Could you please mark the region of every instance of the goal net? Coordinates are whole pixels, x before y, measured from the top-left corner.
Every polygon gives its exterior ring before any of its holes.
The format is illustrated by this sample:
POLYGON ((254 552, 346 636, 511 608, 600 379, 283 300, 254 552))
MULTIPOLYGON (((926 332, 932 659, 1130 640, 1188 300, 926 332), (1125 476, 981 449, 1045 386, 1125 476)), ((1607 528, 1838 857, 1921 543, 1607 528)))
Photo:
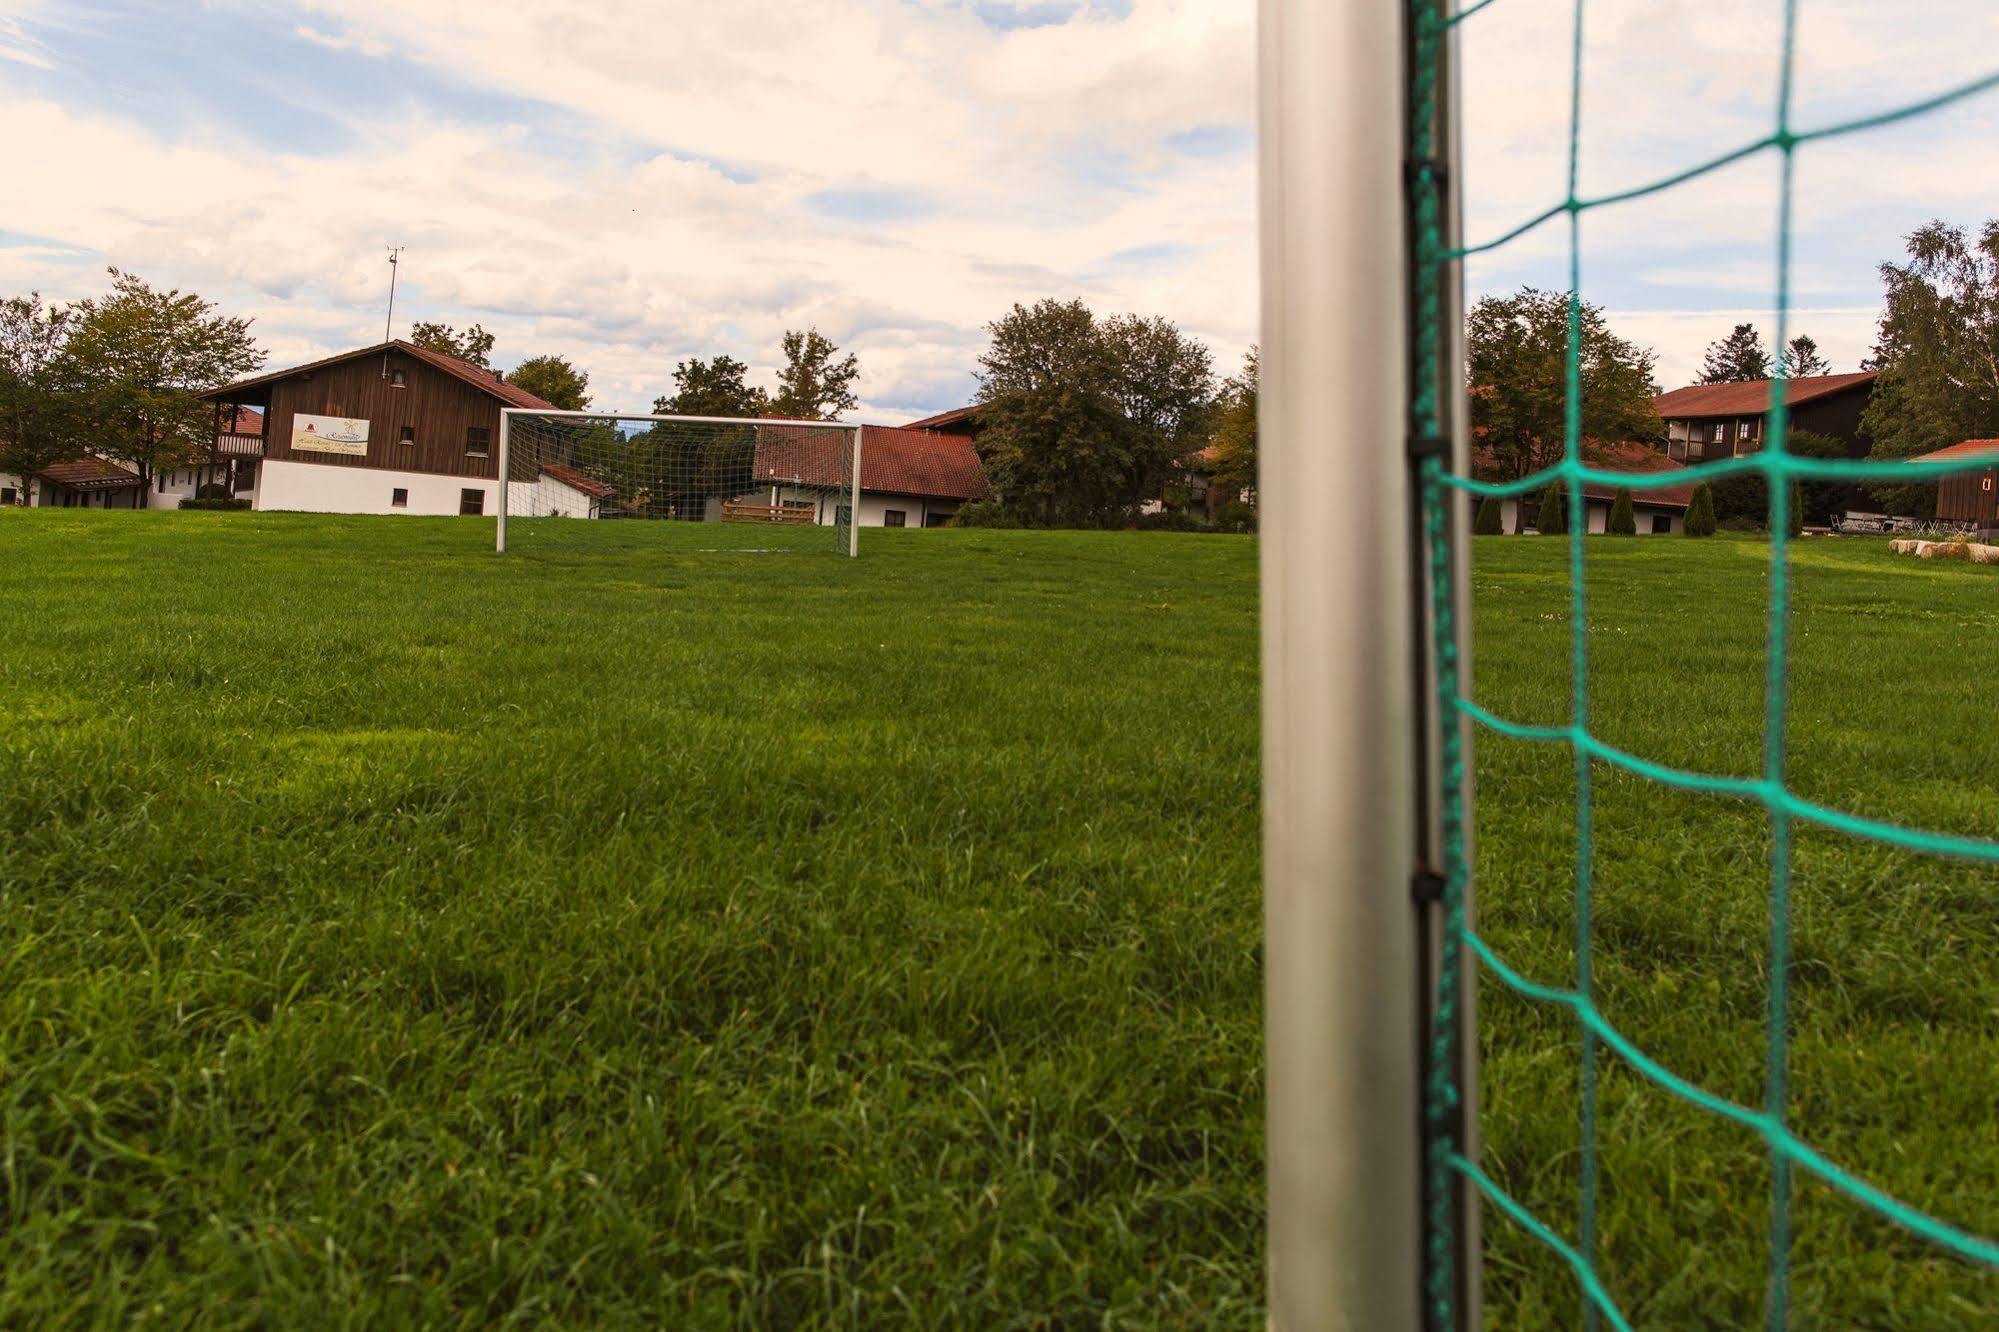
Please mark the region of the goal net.
POLYGON ((497 548, 552 537, 574 521, 663 522, 662 537, 696 550, 857 552, 855 513, 860 426, 832 423, 750 419, 508 410, 503 420, 501 458, 507 481, 501 496, 497 548))

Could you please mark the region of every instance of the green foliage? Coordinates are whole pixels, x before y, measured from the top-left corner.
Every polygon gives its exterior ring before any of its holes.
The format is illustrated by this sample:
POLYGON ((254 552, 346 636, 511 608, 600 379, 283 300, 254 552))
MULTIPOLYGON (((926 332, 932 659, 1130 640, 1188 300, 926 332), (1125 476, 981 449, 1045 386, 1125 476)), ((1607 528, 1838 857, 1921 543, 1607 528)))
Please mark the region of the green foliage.
MULTIPOLYGON (((1933 220, 1908 237, 1908 262, 1880 265, 1886 291, 1872 362, 1881 371, 1862 421, 1876 459, 1908 458, 1969 439, 1999 436, 1999 218, 1986 222, 1974 240, 1959 226, 1933 220)), ((1933 514, 1937 483, 1933 480, 1911 485, 1872 484, 1867 488, 1887 511, 1908 514, 1933 514)))
POLYGON ((1791 339, 1780 354, 1779 360, 1786 380, 1832 374, 1832 365, 1819 353, 1816 341, 1807 334, 1799 334, 1791 339))
POLYGON ((561 410, 582 410, 588 407, 590 400, 587 390, 590 375, 575 368, 567 359, 558 355, 547 354, 529 357, 507 375, 507 381, 517 387, 540 398, 561 410))
POLYGON ((1705 355, 1699 384, 1759 381, 1770 378, 1771 362, 1757 329, 1750 323, 1736 324, 1728 337, 1710 344, 1705 355))
POLYGON ((1213 522, 1214 529, 1223 532, 1245 534, 1258 531, 1258 514, 1254 507, 1241 501, 1228 501, 1217 507, 1213 522))
POLYGON ((1683 527, 1684 535, 1695 537, 1706 537, 1714 535, 1717 530, 1717 521, 1711 485, 1705 483, 1695 485, 1683 527))
POLYGON ((215 314, 213 305, 190 292, 157 290, 137 277, 112 268, 111 294, 78 302, 62 358, 62 376, 94 450, 129 465, 148 486, 156 472, 196 465, 212 456, 215 431, 214 407, 195 393, 228 382, 260 366, 265 358, 249 333, 249 319, 215 314))
POLYGON ((420 322, 413 326, 409 340, 413 345, 454 357, 480 367, 490 369, 489 356, 495 342, 495 336, 476 323, 462 332, 449 325, 431 322, 420 322))
POLYGON ((1216 405, 1207 461, 1211 485, 1228 495, 1254 494, 1257 483, 1258 453, 1258 408, 1260 388, 1260 348, 1253 346, 1246 352, 1241 370, 1223 382, 1216 405))
POLYGON ((194 494, 195 498, 208 499, 226 499, 231 497, 232 493, 227 485, 219 482, 209 482, 198 486, 194 494))
MULTIPOLYGON (((1472 425, 1482 443, 1474 465, 1487 479, 1514 480, 1558 462, 1563 453, 1570 295, 1527 287, 1509 297, 1483 297, 1471 310, 1467 323, 1467 351, 1472 425)), ((1584 437, 1605 440, 1652 439, 1663 427, 1652 405, 1659 388, 1654 379, 1655 354, 1612 333, 1600 307, 1585 302, 1580 305, 1581 432, 1584 437)))
POLYGON ((252 507, 251 501, 244 498, 201 494, 194 496, 185 496, 180 499, 177 508, 184 510, 241 511, 249 511, 252 507))
POLYGON ((15 941, 0 957, 7 1124, 5 1324, 23 1329, 133 1320, 165 1328, 686 1328, 1252 1327, 1265 1321, 1255 545, 1167 534, 914 532, 850 561, 724 553, 702 525, 573 521, 496 562, 488 526, 443 518, 31 511, 0 521, 7 705, 0 708, 0 875, 15 941))
POLYGON ((0 471, 21 477, 24 503, 34 478, 49 466, 75 458, 85 443, 74 394, 64 392, 64 351, 73 322, 73 313, 68 307, 44 305, 38 292, 0 302, 0 471))
POLYGON ((1610 535, 1637 535, 1636 517, 1631 492, 1627 489, 1621 488, 1616 491, 1607 519, 1606 532, 1610 535))
POLYGON ((960 528, 1019 529, 1027 525, 1020 515, 994 500, 990 499, 964 504, 954 514, 948 525, 960 528))
MULTIPOLYGON (((1814 480, 1799 484, 1795 506, 1808 522, 1817 525, 1829 525, 1833 517, 1853 506, 1853 486, 1844 482, 1814 480)), ((1823 459, 1835 459, 1849 457, 1849 444, 1837 437, 1813 431, 1794 430, 1787 433, 1785 449, 1796 456, 1823 459)))
POLYGON ((1536 515, 1536 527, 1540 535, 1562 535, 1568 532, 1569 498, 1565 486, 1557 483, 1546 487, 1541 494, 1536 515))
POLYGON ((857 398, 851 387, 861 371, 853 353, 835 360, 839 348, 815 329, 785 332, 782 343, 785 363, 778 373, 779 390, 770 403, 770 414, 781 418, 811 420, 833 420, 857 407, 857 398))
POLYGON ((746 383, 747 364, 721 353, 710 360, 691 358, 679 362, 674 370, 675 392, 655 399, 654 412, 661 414, 736 417, 758 417, 769 415, 770 399, 766 389, 746 383))
POLYGON ((1050 300, 1014 310, 988 327, 992 338, 979 370, 983 428, 978 443, 996 496, 1011 511, 1038 524, 1087 526, 1121 522, 1164 487, 1177 461, 1198 450, 1207 438, 1213 385, 1207 349, 1165 320, 1126 315, 1099 320, 1079 301, 1050 300))
POLYGON ((1480 502, 1475 515, 1474 528, 1475 535, 1499 535, 1503 533, 1503 510, 1502 501, 1496 497, 1486 496, 1480 502))

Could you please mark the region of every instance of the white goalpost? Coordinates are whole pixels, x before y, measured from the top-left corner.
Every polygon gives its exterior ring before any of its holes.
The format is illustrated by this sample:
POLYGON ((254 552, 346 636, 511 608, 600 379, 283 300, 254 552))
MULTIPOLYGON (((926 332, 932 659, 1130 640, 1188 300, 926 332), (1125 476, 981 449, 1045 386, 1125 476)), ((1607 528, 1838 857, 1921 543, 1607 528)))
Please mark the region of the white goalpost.
POLYGON ((700 525, 687 548, 748 551, 832 551, 856 557, 861 499, 862 426, 840 422, 508 408, 502 410, 498 457, 497 552, 532 531, 542 538, 562 529, 544 520, 651 521, 700 525))

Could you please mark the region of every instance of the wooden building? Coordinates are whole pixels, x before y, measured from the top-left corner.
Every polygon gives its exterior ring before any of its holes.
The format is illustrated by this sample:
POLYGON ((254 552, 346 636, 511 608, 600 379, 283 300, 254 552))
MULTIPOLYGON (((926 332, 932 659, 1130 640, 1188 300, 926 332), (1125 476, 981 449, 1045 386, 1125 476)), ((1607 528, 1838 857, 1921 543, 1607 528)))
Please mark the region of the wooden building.
POLYGON ((201 395, 217 405, 217 458, 256 460, 253 502, 257 509, 359 513, 478 514, 495 512, 500 414, 503 407, 551 409, 553 405, 504 381, 501 374, 399 339, 218 387, 201 395), (254 434, 236 423, 254 423, 254 434))
MULTIPOLYGON (((1666 428, 1661 451, 1674 460, 1691 464, 1747 454, 1761 448, 1775 380, 1686 386, 1659 396, 1653 402, 1666 428)), ((1785 381, 1785 399, 1789 414, 1789 430, 1823 434, 1845 441, 1849 457, 1866 456, 1871 445, 1859 424, 1877 378, 1876 371, 1805 377, 1785 381)))
POLYGON ((1988 457, 1988 465, 1978 470, 1957 473, 1938 479, 1937 518, 1949 521, 1970 523, 1983 532, 1999 528, 1999 439, 1973 439, 1940 449, 1911 460, 1925 462, 1988 457))

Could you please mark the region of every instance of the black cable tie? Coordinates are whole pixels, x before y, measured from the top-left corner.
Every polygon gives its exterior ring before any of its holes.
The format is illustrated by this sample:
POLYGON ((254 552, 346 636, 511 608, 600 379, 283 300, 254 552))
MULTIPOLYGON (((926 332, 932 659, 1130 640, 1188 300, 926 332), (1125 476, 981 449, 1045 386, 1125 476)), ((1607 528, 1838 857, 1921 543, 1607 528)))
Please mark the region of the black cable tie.
POLYGON ((1411 875, 1410 889, 1412 900, 1419 905, 1438 905, 1444 901, 1446 886, 1445 876, 1431 869, 1419 869, 1411 875))
POLYGON ((1414 464, 1433 457, 1448 460, 1452 449, 1452 438, 1447 435, 1424 433, 1412 433, 1407 441, 1406 448, 1409 459, 1414 464))

